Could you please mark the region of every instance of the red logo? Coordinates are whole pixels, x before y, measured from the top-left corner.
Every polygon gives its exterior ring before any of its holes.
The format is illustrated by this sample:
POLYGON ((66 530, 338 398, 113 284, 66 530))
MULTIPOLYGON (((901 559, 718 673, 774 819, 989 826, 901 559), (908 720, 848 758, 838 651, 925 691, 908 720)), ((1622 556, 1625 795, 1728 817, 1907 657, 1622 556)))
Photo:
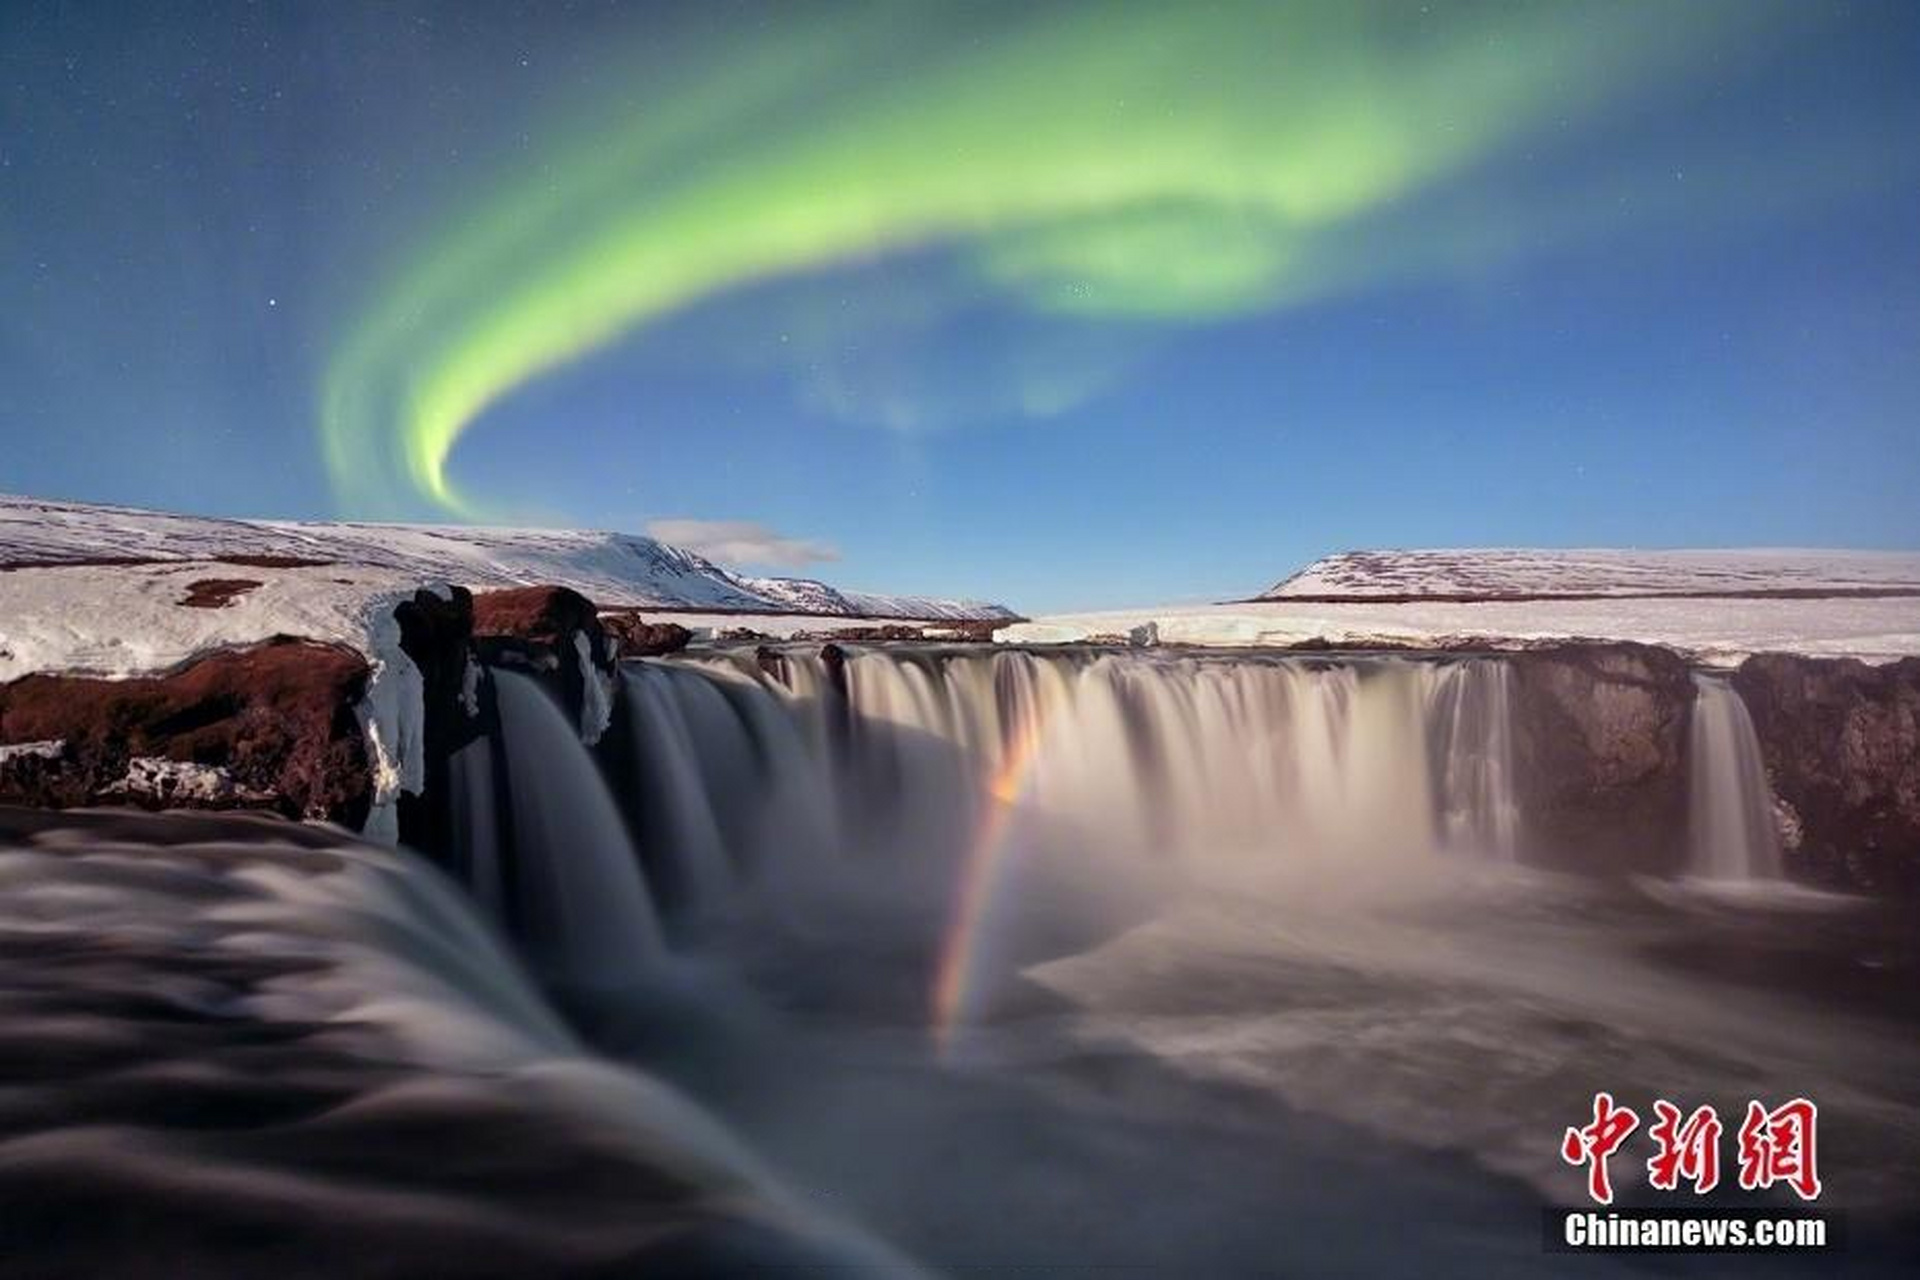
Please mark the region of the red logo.
POLYGON ((1777 1182, 1786 1182, 1802 1200, 1813 1201, 1822 1190, 1817 1172, 1815 1140, 1818 1107, 1808 1099, 1798 1097, 1768 1112, 1759 1101, 1750 1101, 1738 1136, 1739 1158, 1739 1185, 1746 1190, 1765 1189, 1777 1182))
MULTIPOLYGON (((1817 1198, 1821 1191, 1816 1155, 1817 1107, 1811 1100, 1798 1097, 1769 1111, 1760 1101, 1750 1101, 1738 1135, 1738 1185, 1745 1190, 1763 1190, 1782 1182, 1807 1202, 1817 1198)), ((1653 1102, 1654 1120, 1647 1132, 1657 1149, 1646 1162, 1650 1187, 1673 1192, 1685 1180, 1698 1195, 1712 1190, 1720 1182, 1720 1141, 1724 1128, 1713 1106, 1703 1104, 1689 1113, 1663 1098, 1653 1102)), ((1602 1205, 1613 1203, 1613 1191, 1607 1161, 1639 1127, 1639 1116, 1630 1108, 1616 1105, 1611 1093, 1595 1093, 1592 1120, 1585 1127, 1566 1129, 1560 1153, 1568 1164, 1587 1167, 1589 1198, 1602 1205)))
POLYGON ((1592 1123, 1581 1129, 1567 1128, 1560 1153, 1568 1163, 1576 1166, 1588 1164, 1589 1197, 1601 1204, 1611 1204, 1613 1197, 1607 1166, 1607 1159, 1639 1125, 1639 1116, 1629 1108, 1615 1108, 1612 1096, 1604 1091, 1595 1094, 1592 1123))
POLYGON ((1682 1122, 1680 1108, 1663 1099, 1653 1103, 1657 1121, 1648 1129, 1659 1150, 1647 1163, 1650 1186, 1660 1190, 1676 1190, 1681 1179, 1691 1182, 1696 1194, 1704 1194, 1718 1184, 1720 1175, 1718 1142, 1723 1128, 1713 1107, 1702 1105, 1682 1122))

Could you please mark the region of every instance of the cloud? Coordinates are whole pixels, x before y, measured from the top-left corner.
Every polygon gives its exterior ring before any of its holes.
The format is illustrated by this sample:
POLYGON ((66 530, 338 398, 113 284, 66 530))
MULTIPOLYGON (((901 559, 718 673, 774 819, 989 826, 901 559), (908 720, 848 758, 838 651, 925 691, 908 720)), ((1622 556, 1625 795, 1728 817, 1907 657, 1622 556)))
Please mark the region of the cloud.
POLYGON ((837 549, 824 542, 788 537, 755 522, 675 518, 649 521, 647 535, 729 566, 754 565, 793 569, 840 558, 837 549))

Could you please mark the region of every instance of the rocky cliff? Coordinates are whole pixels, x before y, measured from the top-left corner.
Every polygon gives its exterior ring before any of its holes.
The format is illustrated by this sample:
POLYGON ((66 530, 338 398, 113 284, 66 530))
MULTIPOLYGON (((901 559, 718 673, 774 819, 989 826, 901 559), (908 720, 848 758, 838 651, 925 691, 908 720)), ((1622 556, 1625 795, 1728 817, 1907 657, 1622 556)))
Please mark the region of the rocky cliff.
POLYGON ((1817 659, 1765 653, 1748 659, 1735 674, 1735 684, 1753 719, 1782 822, 1790 873, 1818 883, 1903 894, 1920 893, 1920 658, 1876 666, 1849 659, 1817 659))
POLYGON ((1642 644, 1561 645, 1506 656, 1513 669, 1516 767, 1530 850, 1550 852, 1555 863, 1583 870, 1663 872, 1677 869, 1684 860, 1686 813, 1686 732, 1692 689, 1688 665, 1672 651, 1642 644))
MULTIPOLYGON (((545 682, 591 744, 613 723, 618 657, 671 651, 687 643, 686 630, 626 611, 604 616, 589 599, 565 587, 525 587, 478 593, 422 590, 387 606, 398 643, 389 651, 282 637, 219 650, 134 679, 36 672, 0 686, 0 801, 59 807, 93 804, 260 810, 360 827, 383 789, 397 795, 389 833, 440 858, 460 856, 447 808, 447 761, 478 737, 498 737, 487 665, 511 666, 545 682), (388 739, 374 732, 373 677, 384 664, 389 688, 411 701, 403 714, 387 713, 388 739), (390 756, 401 748, 410 762, 403 771, 390 756)), ((1688 734, 1694 695, 1691 665, 1674 651, 1646 644, 1550 643, 1497 656, 1511 667, 1516 779, 1532 857, 1583 872, 1669 873, 1685 866, 1688 838, 1688 734)), ((1920 658, 1885 665, 1770 654, 1748 659, 1733 681, 1752 718, 1776 801, 1789 875, 1808 882, 1894 894, 1920 893, 1920 658)), ((843 679, 839 645, 823 646, 831 679, 843 679)), ((785 661, 779 650, 763 649, 762 665, 785 661)), ((606 748, 617 754, 625 745, 616 731, 606 748)))

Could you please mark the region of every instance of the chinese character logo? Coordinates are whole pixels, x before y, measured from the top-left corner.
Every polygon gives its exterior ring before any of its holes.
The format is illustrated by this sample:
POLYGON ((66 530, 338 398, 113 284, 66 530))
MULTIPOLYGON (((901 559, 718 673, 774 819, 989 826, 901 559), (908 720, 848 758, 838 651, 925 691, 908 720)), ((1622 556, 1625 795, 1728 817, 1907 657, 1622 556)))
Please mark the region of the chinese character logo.
POLYGON ((1659 1148, 1647 1163, 1650 1185, 1657 1190, 1675 1191, 1682 1179, 1692 1183, 1695 1194, 1705 1194, 1719 1183, 1719 1140, 1723 1127, 1712 1106, 1700 1106, 1682 1122, 1680 1108, 1662 1098, 1654 1103, 1656 1120, 1648 1132, 1659 1148))
MULTIPOLYGON (((1813 1201, 1822 1193, 1816 1158, 1817 1106, 1806 1098, 1796 1098, 1769 1111, 1760 1101, 1749 1101, 1745 1119, 1737 1133, 1738 1185, 1748 1191, 1765 1190, 1779 1183, 1791 1188, 1802 1200, 1813 1201)), ((1647 1131, 1656 1151, 1645 1163, 1651 1188, 1675 1192, 1684 1181, 1701 1195, 1719 1185, 1722 1123, 1712 1105, 1701 1105, 1689 1113, 1664 1098, 1653 1103, 1654 1120, 1647 1131)), ((1605 1206, 1614 1200, 1608 1160, 1639 1127, 1640 1117, 1630 1108, 1617 1105, 1609 1092, 1594 1094, 1592 1119, 1586 1126, 1566 1129, 1560 1153, 1568 1165, 1587 1167, 1589 1198, 1605 1206)))
POLYGON ((1568 1163, 1576 1166, 1588 1164, 1588 1187, 1590 1198, 1601 1204, 1609 1204, 1614 1200, 1606 1161, 1638 1126, 1640 1117, 1631 1109, 1615 1107, 1613 1098, 1608 1092, 1595 1094, 1592 1123, 1580 1129, 1567 1128, 1560 1153, 1568 1163))
POLYGON ((1787 1183, 1802 1200, 1813 1201, 1822 1191, 1816 1164, 1815 1137, 1818 1107, 1806 1098, 1796 1098, 1769 1112, 1759 1101, 1749 1101, 1746 1118, 1738 1134, 1739 1164, 1738 1184, 1745 1190, 1765 1189, 1777 1182, 1787 1183))

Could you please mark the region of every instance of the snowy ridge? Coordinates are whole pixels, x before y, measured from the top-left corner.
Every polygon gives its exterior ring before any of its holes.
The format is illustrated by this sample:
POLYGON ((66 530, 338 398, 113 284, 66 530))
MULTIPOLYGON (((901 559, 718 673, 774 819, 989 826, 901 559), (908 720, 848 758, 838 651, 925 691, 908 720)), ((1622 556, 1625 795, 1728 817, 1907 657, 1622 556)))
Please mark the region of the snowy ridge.
POLYGON ((1263 600, 1417 599, 1482 600, 1632 596, 1847 596, 1920 591, 1920 552, 1782 549, 1683 550, 1654 551, 1612 550, 1459 549, 1351 551, 1324 557, 1256 597, 1263 600))
POLYGON ((526 585, 566 585, 605 607, 637 607, 947 620, 1014 616, 1001 606, 983 603, 842 592, 812 580, 740 577, 695 554, 642 536, 600 531, 200 518, 138 509, 0 495, 0 567, 126 561, 257 560, 263 557, 391 571, 423 582, 444 581, 481 589, 526 585))

